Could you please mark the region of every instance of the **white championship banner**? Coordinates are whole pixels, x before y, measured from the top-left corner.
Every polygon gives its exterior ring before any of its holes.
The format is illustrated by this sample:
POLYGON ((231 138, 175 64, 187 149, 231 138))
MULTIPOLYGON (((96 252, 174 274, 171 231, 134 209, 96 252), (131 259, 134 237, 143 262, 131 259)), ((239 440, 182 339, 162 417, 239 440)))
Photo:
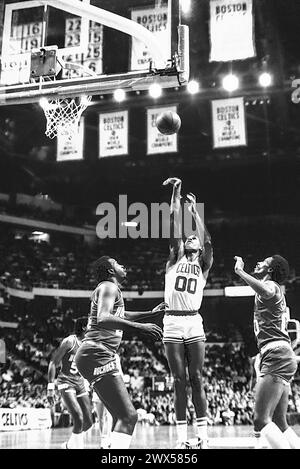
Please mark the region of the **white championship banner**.
POLYGON ((128 111, 120 111, 118 112, 104 113, 99 115, 99 156, 103 157, 121 155, 128 155, 128 111))
POLYGON ((168 107, 151 108, 147 109, 147 154, 154 154, 176 152, 178 151, 178 138, 177 133, 170 135, 164 135, 160 133, 156 126, 156 120, 159 114, 165 111, 173 111, 177 113, 177 106, 166 106, 168 107))
POLYGON ((25 407, 12 409, 8 408, 0 408, 0 431, 9 431, 39 429, 44 429, 51 428, 52 424, 50 409, 38 408, 26 408, 25 407))
MULTIPOLYGON (((157 5, 156 7, 145 7, 131 10, 131 19, 146 28, 154 34, 160 42, 164 54, 165 62, 171 58, 171 30, 170 21, 168 21, 168 5, 162 6, 157 5)), ((149 68, 149 61, 151 58, 147 46, 142 42, 132 37, 131 48, 131 57, 130 70, 144 70, 149 68)))
POLYGON ((210 38, 211 44, 210 61, 224 61, 241 60, 255 56, 254 35, 253 12, 252 0, 210 0, 210 38))
POLYGON ((242 97, 232 98, 212 101, 212 111, 213 133, 213 144, 214 148, 219 148, 241 146, 247 145, 246 136, 245 114, 244 107, 244 101, 242 97))
POLYGON ((83 152, 84 130, 84 119, 83 117, 80 119, 78 133, 77 132, 71 140, 66 135, 61 133, 58 128, 57 139, 57 161, 82 160, 83 158, 83 152))

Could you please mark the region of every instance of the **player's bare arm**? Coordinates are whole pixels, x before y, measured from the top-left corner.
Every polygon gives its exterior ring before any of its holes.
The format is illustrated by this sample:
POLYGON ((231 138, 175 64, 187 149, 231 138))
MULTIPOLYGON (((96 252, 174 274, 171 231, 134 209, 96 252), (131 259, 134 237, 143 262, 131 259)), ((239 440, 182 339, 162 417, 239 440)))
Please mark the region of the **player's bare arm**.
POLYGON ((53 354, 48 366, 48 379, 47 398, 51 406, 54 404, 54 382, 56 374, 56 369, 60 364, 62 359, 67 352, 73 347, 73 343, 71 338, 67 337, 62 341, 60 345, 53 354))
POLYGON ((174 178, 169 178, 163 182, 164 187, 169 184, 173 186, 170 208, 170 253, 169 260, 167 264, 167 269, 171 266, 176 263, 178 259, 184 255, 184 246, 182 238, 181 208, 181 189, 182 181, 178 178, 172 177, 174 178))
POLYGON ((196 225, 196 229, 197 235, 199 239, 202 250, 201 258, 200 258, 203 275, 207 277, 210 269, 213 263, 213 249, 212 244, 211 237, 204 223, 197 210, 196 200, 196 196, 192 193, 187 193, 186 198, 189 204, 188 209, 192 215, 195 221, 196 225))
POLYGON ((125 318, 131 321, 139 321, 149 317, 149 318, 158 316, 164 313, 167 306, 166 302, 162 302, 151 310, 152 311, 144 311, 140 312, 134 311, 125 311, 125 318))
POLYGON ((234 256, 235 261, 234 272, 241 277, 258 295, 265 299, 270 299, 275 295, 276 291, 275 284, 270 281, 261 281, 249 274, 244 271, 244 263, 242 258, 238 256, 234 256))
POLYGON ((155 324, 147 323, 143 323, 143 324, 131 321, 122 318, 112 314, 113 309, 116 297, 117 297, 118 289, 117 285, 111 282, 104 282, 99 286, 98 299, 98 308, 97 321, 98 325, 104 328, 127 331, 134 329, 139 330, 148 334, 155 340, 162 340, 162 331, 160 327, 155 324))

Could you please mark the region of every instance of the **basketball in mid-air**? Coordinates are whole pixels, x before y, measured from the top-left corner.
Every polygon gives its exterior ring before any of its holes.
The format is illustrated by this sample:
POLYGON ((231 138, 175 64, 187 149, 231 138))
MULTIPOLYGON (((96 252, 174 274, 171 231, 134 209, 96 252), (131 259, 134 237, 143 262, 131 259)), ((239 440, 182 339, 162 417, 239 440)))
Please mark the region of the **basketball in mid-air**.
POLYGON ((174 134, 178 132, 181 126, 181 120, 179 116, 176 112, 172 111, 165 111, 158 115, 158 116, 156 120, 156 125, 158 129, 162 134, 166 135, 170 135, 174 134))

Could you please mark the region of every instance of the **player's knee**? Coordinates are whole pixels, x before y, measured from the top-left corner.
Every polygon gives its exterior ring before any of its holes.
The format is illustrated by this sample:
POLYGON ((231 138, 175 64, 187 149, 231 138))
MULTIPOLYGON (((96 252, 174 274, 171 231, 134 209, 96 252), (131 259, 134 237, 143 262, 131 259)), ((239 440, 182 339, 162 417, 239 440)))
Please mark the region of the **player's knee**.
POLYGON ((180 387, 178 388, 184 387, 185 389, 186 383, 186 379, 185 375, 175 375, 174 378, 174 384, 175 388, 180 387))
POLYGON ((195 371, 190 373, 190 381, 191 385, 193 388, 197 388, 199 391, 202 387, 202 372, 199 370, 195 370, 195 371))

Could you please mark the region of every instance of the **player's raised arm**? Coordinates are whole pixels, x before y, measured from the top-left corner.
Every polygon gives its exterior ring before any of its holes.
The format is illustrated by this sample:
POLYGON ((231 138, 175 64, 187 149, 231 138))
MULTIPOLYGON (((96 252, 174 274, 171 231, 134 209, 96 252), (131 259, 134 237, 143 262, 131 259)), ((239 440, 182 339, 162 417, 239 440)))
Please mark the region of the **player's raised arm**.
POLYGON ((179 258, 183 256, 184 252, 184 246, 182 238, 181 201, 181 189, 182 181, 178 178, 169 178, 163 182, 164 186, 171 184, 173 188, 171 199, 170 210, 170 254, 168 263, 167 267, 174 264, 179 258))
POLYGON ((63 340, 59 346, 55 351, 52 356, 48 366, 48 376, 47 397, 49 402, 52 406, 54 402, 54 388, 55 390, 54 382, 56 374, 56 369, 60 364, 64 356, 73 346, 72 339, 68 337, 63 340))
POLYGON ((116 297, 117 297, 118 289, 117 285, 111 282, 104 282, 99 286, 98 297, 98 301, 97 324, 101 327, 108 329, 122 330, 125 331, 136 329, 149 334, 154 340, 161 340, 162 336, 162 331, 160 327, 154 324, 142 324, 128 320, 112 314, 116 297))
POLYGON ((275 284, 271 281, 261 281, 252 276, 244 271, 244 263, 242 258, 238 256, 234 256, 235 263, 234 270, 236 274, 240 276, 254 291, 264 299, 270 299, 275 295, 276 291, 275 284))
POLYGON ((195 220, 196 226, 197 235, 199 239, 202 251, 201 255, 200 260, 202 264, 202 268, 203 274, 207 276, 211 267, 213 263, 213 249, 212 244, 211 237, 204 223, 197 210, 196 200, 196 196, 190 192, 186 197, 189 204, 188 209, 192 215, 194 220, 195 220))

